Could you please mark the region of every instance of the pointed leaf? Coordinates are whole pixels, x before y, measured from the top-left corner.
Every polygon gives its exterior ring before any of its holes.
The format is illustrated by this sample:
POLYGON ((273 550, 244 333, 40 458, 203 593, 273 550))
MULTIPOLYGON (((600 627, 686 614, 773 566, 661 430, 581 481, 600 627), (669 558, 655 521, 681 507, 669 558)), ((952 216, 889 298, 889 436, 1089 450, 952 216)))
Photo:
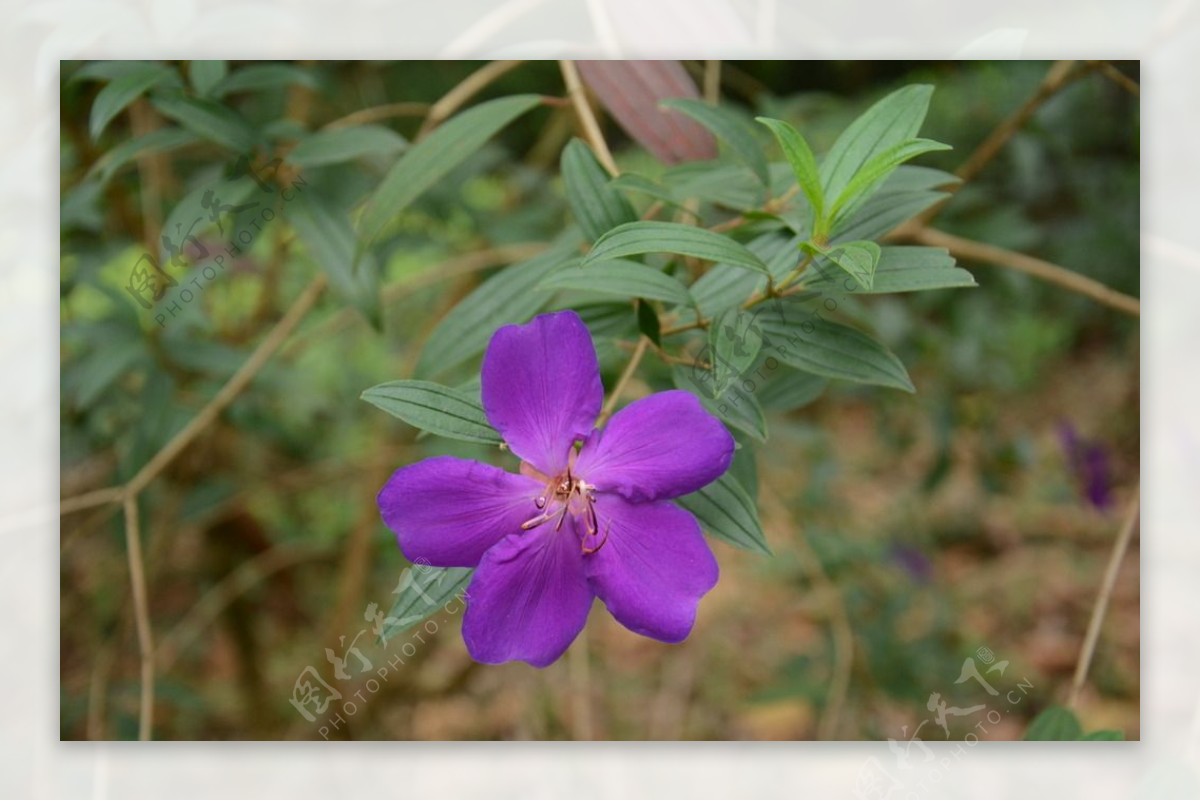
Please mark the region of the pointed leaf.
POLYGON ((570 289, 594 292, 625 298, 642 298, 663 301, 680 305, 690 304, 691 300, 686 287, 676 279, 658 270, 640 263, 621 259, 593 263, 586 267, 578 266, 565 267, 539 282, 538 288, 548 290, 570 289))
POLYGON ((738 308, 730 308, 713 318, 708 328, 709 342, 708 350, 713 371, 716 397, 720 398, 731 383, 739 379, 754 363, 762 346, 762 331, 754 322, 753 315, 738 308))
POLYGON ((637 219, 636 213, 626 198, 615 188, 610 185, 610 176, 595 157, 588 145, 578 139, 572 139, 563 150, 561 161, 561 169, 567 201, 576 220, 588 241, 593 241, 608 231, 620 225, 637 219))
POLYGON ((378 385, 364 391, 361 398, 422 431, 449 438, 498 446, 503 440, 489 424, 481 404, 463 392, 431 382, 416 380, 399 380, 378 385))
POLYGON ((175 95, 168 97, 157 97, 152 102, 161 113, 203 138, 238 152, 244 153, 253 149, 259 137, 248 121, 230 108, 212 100, 175 95))
POLYGON ((699 99, 675 98, 661 102, 660 107, 680 111, 701 124, 729 146, 730 150, 750 168, 765 186, 769 184, 768 162, 751 126, 740 115, 728 108, 709 104, 699 99))
POLYGON ((123 168, 140 156, 166 152, 200 141, 199 137, 189 131, 173 127, 164 127, 125 141, 108 151, 96 161, 89 173, 97 176, 101 184, 106 183, 123 168))
POLYGON ((372 155, 393 156, 408 146, 405 138, 385 127, 376 125, 365 125, 357 127, 322 131, 309 135, 300 141, 289 153, 286 160, 302 168, 308 168, 345 162, 372 155))
POLYGON ((730 426, 761 442, 767 441, 767 425, 763 409, 754 394, 737 388, 718 397, 715 393, 712 370, 696 366, 677 366, 671 372, 676 387, 692 393, 709 412, 730 426))
POLYGON ((649 221, 638 221, 624 224, 608 232, 598 240, 582 262, 585 266, 600 261, 650 253, 669 253, 694 257, 715 262, 724 262, 758 272, 767 273, 767 266, 744 246, 723 235, 684 224, 649 221))
POLYGON ((392 220, 419 196, 479 149, 488 139, 515 119, 541 103, 541 96, 525 94, 506 97, 486 102, 460 113, 435 130, 426 138, 412 146, 391 169, 364 207, 358 226, 358 235, 361 248, 372 244, 392 220))
POLYGON ((114 79, 99 91, 91 109, 89 121, 89 133, 93 140, 97 140, 110 121, 139 97, 153 87, 173 77, 174 73, 165 66, 154 64, 147 64, 135 70, 114 79))
POLYGON ((815 255, 823 256, 848 274, 862 290, 871 291, 873 285, 875 271, 881 255, 880 246, 873 241, 864 240, 842 243, 830 248, 816 246, 811 243, 805 243, 805 250, 815 255))
POLYGON ((766 555, 772 555, 759 519, 755 502, 737 480, 731 474, 727 473, 698 492, 678 498, 678 504, 693 514, 706 532, 736 547, 766 555))
POLYGON ((437 568, 426 565, 416 565, 405 569, 393 594, 397 596, 385 619, 379 637, 383 643, 422 622, 445 607, 457 596, 463 596, 475 568, 437 568))
POLYGON ((919 246, 886 246, 881 248, 881 255, 875 270, 872 286, 868 289, 846 283, 847 279, 837 270, 816 268, 811 276, 807 275, 802 280, 808 289, 823 294, 878 294, 912 292, 948 288, 964 288, 977 286, 973 276, 965 270, 955 266, 955 261, 945 249, 919 246))
POLYGON ((856 382, 891 387, 910 392, 915 391, 903 365, 896 356, 881 343, 854 328, 825 320, 792 304, 780 304, 780 308, 765 311, 757 318, 766 335, 767 345, 781 362, 814 374, 856 382))
POLYGON ((914 136, 924 120, 934 87, 927 85, 912 85, 893 92, 877 102, 853 122, 838 138, 820 166, 825 198, 837 198, 862 167, 878 154, 914 136))
POLYGON ((198 95, 205 96, 210 95, 211 91, 226 75, 228 71, 228 62, 221 60, 195 60, 188 63, 188 75, 189 81, 198 95))
POLYGON ((256 64, 237 69, 225 76, 211 91, 211 96, 218 99, 233 93, 274 89, 293 84, 314 88, 318 85, 317 79, 310 71, 287 64, 256 64))
POLYGON ((356 262, 354 233, 347 214, 331 207, 322 199, 310 193, 298 193, 284 206, 284 212, 296 233, 318 264, 328 274, 333 289, 360 312, 376 330, 382 329, 382 304, 378 266, 370 254, 356 262))
MULTIPOLYGON (((758 121, 770 129, 778 141, 802 191, 807 199, 813 211, 815 220, 823 220, 825 216, 825 194, 814 155, 806 140, 794 127, 780 120, 763 117, 758 117, 758 121)), ((813 223, 814 233, 817 226, 813 223)))
POLYGON ((1081 738, 1083 734, 1082 728, 1074 713, 1064 707, 1056 706, 1051 706, 1042 711, 1031 723, 1023 738, 1027 741, 1052 741, 1077 740, 1081 738))
POLYGON ((895 169, 903 163, 924 153, 951 149, 949 145, 925 139, 910 139, 878 153, 858 171, 834 202, 829 212, 832 230, 836 231, 840 223, 849 217, 851 213, 863 204, 895 169))

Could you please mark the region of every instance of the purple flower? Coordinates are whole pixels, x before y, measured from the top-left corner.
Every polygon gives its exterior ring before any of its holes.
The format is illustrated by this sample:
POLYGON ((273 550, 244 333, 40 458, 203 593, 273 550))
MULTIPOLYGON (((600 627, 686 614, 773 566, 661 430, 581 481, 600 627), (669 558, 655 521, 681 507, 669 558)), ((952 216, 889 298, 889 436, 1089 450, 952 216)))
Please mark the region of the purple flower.
POLYGON ((698 600, 716 584, 719 569, 694 517, 668 500, 696 491, 723 475, 733 457, 734 441, 723 425, 686 391, 663 391, 632 403, 614 415, 605 428, 592 430, 604 398, 595 350, 586 327, 574 311, 541 315, 528 324, 503 326, 492 337, 482 365, 482 400, 488 419, 522 462, 517 475, 483 463, 445 456, 430 458, 395 471, 378 495, 379 510, 407 558, 445 567, 477 567, 468 589, 462 635, 473 658, 487 664, 519 659, 542 668, 561 656, 585 624, 594 597, 599 597, 617 620, 632 631, 669 643, 684 640, 694 624, 698 600))

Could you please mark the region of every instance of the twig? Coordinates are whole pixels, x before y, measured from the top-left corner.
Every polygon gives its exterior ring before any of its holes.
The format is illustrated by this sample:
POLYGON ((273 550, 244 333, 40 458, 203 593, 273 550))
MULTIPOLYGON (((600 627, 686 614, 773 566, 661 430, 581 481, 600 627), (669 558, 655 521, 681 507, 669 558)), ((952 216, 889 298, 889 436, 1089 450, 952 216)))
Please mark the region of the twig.
POLYGON ((139 724, 139 740, 148 741, 152 737, 155 674, 153 638, 149 615, 143 560, 140 539, 137 497, 133 494, 126 494, 124 504, 126 544, 136 623, 141 667, 141 682, 139 724))
POLYGON ((600 129, 594 113, 585 95, 578 71, 573 61, 560 59, 560 67, 568 94, 577 114, 585 136, 600 162, 612 176, 618 175, 619 171, 600 129))
POLYGON ((489 62, 469 75, 439 99, 430 109, 416 136, 417 141, 422 139, 438 125, 453 114, 481 90, 523 62, 517 60, 499 60, 489 62))
POLYGON ((122 486, 117 486, 91 491, 65 499, 60 504, 60 517, 94 507, 122 501, 124 489, 122 486))
POLYGON ((597 421, 597 427, 601 426, 613 412, 645 353, 649 344, 649 338, 642 336, 612 392, 604 405, 597 421))
POLYGON ((1050 69, 1033 95, 1019 108, 999 124, 958 169, 955 173, 964 183, 974 178, 999 151, 1019 129, 1023 127, 1043 104, 1073 79, 1079 77, 1082 73, 1073 73, 1075 61, 1058 61, 1050 69))
POLYGON ((190 444, 241 392, 257 374, 317 301, 326 285, 326 277, 322 274, 314 278, 254 352, 199 413, 156 454, 126 485, 126 496, 132 496, 137 494, 190 444))
POLYGON ((1087 677, 1094 654, 1102 624, 1112 595, 1114 590, 1120 567, 1138 524, 1140 505, 1140 487, 1135 493, 1128 512, 1118 536, 1114 543, 1098 596, 1094 604, 1085 638, 1073 678, 1067 705, 1074 708, 1087 677))
POLYGON ((1096 68, 1106 77, 1134 96, 1140 98, 1140 88, 1139 84, 1116 68, 1111 62, 1105 61, 1093 61, 1088 63, 1096 68))
POLYGON ((721 74, 721 60, 705 60, 704 65, 703 88, 703 95, 706 102, 712 105, 717 105, 719 101, 721 74))
POLYGON ((923 244, 945 248, 956 257, 1010 268, 1060 286, 1135 317, 1140 317, 1140 303, 1138 299, 1117 291, 1099 282, 1047 261, 995 246, 960 237, 927 227, 920 227, 907 233, 915 241, 923 244))
POLYGON ((393 117, 414 116, 423 116, 429 113, 431 107, 429 103, 419 102, 399 102, 365 108, 351 113, 324 125, 321 130, 329 131, 366 124, 393 117))
POLYGON ((183 619, 162 638, 155 653, 159 665, 164 672, 169 672, 181 653, 235 600, 272 575, 300 563, 323 558, 330 554, 317 550, 277 546, 241 564, 205 593, 192 607, 183 619))
POLYGON ((588 643, 588 634, 585 626, 572 645, 568 654, 568 670, 572 716, 572 724, 574 739, 578 741, 589 741, 593 739, 590 669, 590 657, 588 643))

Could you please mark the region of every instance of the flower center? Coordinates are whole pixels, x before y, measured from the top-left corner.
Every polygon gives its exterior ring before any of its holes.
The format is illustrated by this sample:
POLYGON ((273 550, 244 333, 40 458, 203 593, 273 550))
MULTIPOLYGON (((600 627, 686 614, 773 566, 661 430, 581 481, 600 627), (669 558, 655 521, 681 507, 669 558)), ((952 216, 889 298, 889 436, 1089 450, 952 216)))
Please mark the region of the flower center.
POLYGON ((555 519, 554 531, 559 531, 569 513, 583 521, 585 534, 581 537, 581 549, 585 555, 597 552, 607 542, 607 528, 597 544, 596 539, 599 527, 595 506, 595 487, 573 474, 569 466, 564 473, 548 481, 544 490, 534 501, 541 513, 521 524, 522 530, 530 530, 555 519))

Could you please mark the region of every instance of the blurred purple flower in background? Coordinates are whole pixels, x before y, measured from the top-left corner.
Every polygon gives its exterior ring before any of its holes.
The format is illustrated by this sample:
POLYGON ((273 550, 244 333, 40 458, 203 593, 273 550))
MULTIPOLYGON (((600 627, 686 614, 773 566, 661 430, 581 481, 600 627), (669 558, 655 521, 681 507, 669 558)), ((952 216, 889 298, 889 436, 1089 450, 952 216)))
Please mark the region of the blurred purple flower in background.
POLYGON ((1081 439, 1076 430, 1069 422, 1060 422, 1058 427, 1060 439, 1067 459, 1083 497, 1097 509, 1105 511, 1112 506, 1111 479, 1108 451, 1102 444, 1081 439))
POLYGON ((594 597, 599 597, 617 620, 632 631, 665 642, 681 642, 692 629, 699 599, 717 583, 718 567, 694 517, 668 500, 696 491, 723 475, 732 460, 735 440, 692 394, 678 390, 657 393, 626 406, 601 430, 592 428, 602 407, 603 393, 596 353, 586 326, 573 310, 540 315, 528 324, 503 326, 492 337, 482 365, 482 399, 487 418, 522 462, 517 475, 483 463, 446 456, 430 458, 395 471, 378 495, 379 510, 409 560, 423 559, 437 567, 477 567, 468 589, 462 635, 473 658, 487 664, 519 659, 542 668, 560 657, 584 626, 594 597))

